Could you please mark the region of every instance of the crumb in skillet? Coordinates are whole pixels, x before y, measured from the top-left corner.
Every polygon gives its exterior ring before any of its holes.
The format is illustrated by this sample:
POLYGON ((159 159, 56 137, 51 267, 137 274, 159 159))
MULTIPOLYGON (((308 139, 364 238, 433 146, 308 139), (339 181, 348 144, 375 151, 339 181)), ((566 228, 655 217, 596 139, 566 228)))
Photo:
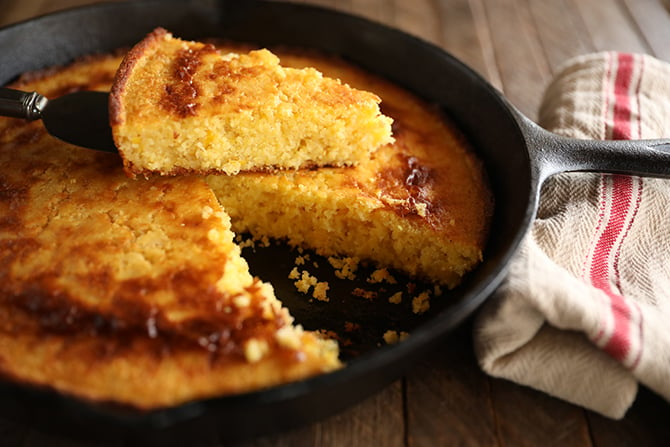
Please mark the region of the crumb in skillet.
POLYGON ((402 293, 401 291, 394 294, 390 297, 389 298, 389 303, 394 304, 400 304, 402 301, 402 293))
POLYGON ((328 302, 330 298, 326 295, 329 288, 329 282, 321 282, 314 276, 305 270, 299 271, 297 267, 294 267, 289 274, 287 278, 294 280, 294 285, 298 291, 304 294, 308 294, 313 286, 312 297, 320 301, 328 302))
POLYGON ((360 260, 356 257, 346 257, 340 258, 331 256, 327 259, 331 265, 335 270, 335 274, 338 278, 343 279, 348 279, 353 280, 357 278, 355 273, 358 267, 360 260))
POLYGON ((317 299, 317 300, 326 302, 329 301, 329 297, 327 296, 327 292, 329 289, 329 282, 317 282, 315 286, 312 294, 313 298, 317 299))
POLYGON ((354 332, 360 330, 361 327, 360 324, 347 321, 344 324, 344 328, 345 332, 354 332))
POLYGON ((405 340, 409 337, 409 333, 404 331, 387 330, 383 335, 384 341, 388 344, 394 344, 405 340))
POLYGON ((380 268, 372 272, 372 273, 366 282, 374 284, 385 282, 389 284, 396 284, 397 282, 395 278, 390 274, 387 268, 380 268))
POLYGON ((412 299, 412 307, 413 313, 417 314, 421 314, 427 311, 430 307, 430 291, 427 290, 422 292, 416 296, 412 299))
POLYGON ((360 297, 369 300, 373 300, 377 298, 378 294, 377 292, 363 289, 361 288, 356 288, 352 291, 352 295, 360 297))

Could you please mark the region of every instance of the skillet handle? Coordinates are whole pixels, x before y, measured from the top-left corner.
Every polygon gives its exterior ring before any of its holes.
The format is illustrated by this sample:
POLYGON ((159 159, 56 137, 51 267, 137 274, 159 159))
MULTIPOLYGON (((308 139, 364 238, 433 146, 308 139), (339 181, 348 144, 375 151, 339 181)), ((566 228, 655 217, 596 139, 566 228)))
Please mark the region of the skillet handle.
POLYGON ((614 173, 665 178, 670 178, 670 139, 636 140, 592 140, 569 138, 545 130, 517 111, 515 111, 527 142, 532 162, 535 167, 535 173, 540 183, 553 174, 576 171, 614 173))
POLYGON ((41 118, 42 111, 46 105, 47 99, 36 92, 27 92, 6 88, 0 88, 0 116, 6 116, 25 119, 32 121, 41 118))

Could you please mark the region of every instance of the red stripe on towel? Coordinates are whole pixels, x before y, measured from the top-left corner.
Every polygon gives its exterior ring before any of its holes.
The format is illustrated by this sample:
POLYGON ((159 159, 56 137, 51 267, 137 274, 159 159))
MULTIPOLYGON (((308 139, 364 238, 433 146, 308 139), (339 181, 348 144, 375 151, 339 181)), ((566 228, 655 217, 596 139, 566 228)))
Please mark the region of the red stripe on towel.
POLYGON ((620 53, 617 59, 618 65, 616 77, 614 85, 614 94, 613 123, 612 138, 616 140, 619 139, 631 139, 631 112, 630 89, 633 76, 634 60, 633 55, 625 53, 620 53))
MULTIPOLYGON (((609 183, 601 191, 601 212, 609 211, 606 215, 602 215, 596 232, 599 236, 595 244, 588 274, 591 283, 605 293, 609 299, 609 307, 610 315, 606 316, 594 341, 599 342, 604 350, 617 360, 623 362, 629 357, 631 346, 631 308, 619 290, 618 260, 621 244, 625 238, 636 214, 640 202, 632 199, 641 192, 634 188, 641 188, 641 182, 635 183, 633 177, 620 175, 602 176, 601 181, 609 183), (611 320, 612 328, 608 330, 608 319, 611 320), (605 225, 601 233, 601 225, 605 225)), ((631 139, 631 119, 633 115, 631 109, 631 85, 633 81, 634 57, 630 54, 618 54, 613 91, 606 89, 606 102, 605 106, 609 109, 610 102, 609 95, 613 93, 612 110, 612 139, 631 139)), ((609 110, 604 113, 609 116, 609 110)))
POLYGON ((612 285, 613 267, 611 255, 617 251, 619 237, 625 229, 626 216, 632 203, 632 182, 629 176, 614 175, 602 181, 611 181, 610 187, 605 188, 601 200, 610 201, 609 214, 605 220, 605 227, 596 243, 589 273, 589 277, 592 284, 603 291, 609 297, 611 315, 613 323, 612 331, 608 334, 602 331, 599 333, 608 337, 602 348, 620 362, 627 356, 630 347, 630 310, 624 299, 612 285))

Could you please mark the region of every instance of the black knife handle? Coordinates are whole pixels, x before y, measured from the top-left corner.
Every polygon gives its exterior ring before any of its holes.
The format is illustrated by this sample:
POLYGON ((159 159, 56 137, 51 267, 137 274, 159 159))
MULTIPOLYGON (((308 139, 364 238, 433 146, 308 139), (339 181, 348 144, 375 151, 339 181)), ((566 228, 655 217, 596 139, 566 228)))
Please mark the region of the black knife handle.
POLYGON ((41 119, 41 114, 48 101, 45 97, 35 92, 27 92, 6 88, 0 88, 0 116, 6 116, 26 119, 31 120, 41 119))

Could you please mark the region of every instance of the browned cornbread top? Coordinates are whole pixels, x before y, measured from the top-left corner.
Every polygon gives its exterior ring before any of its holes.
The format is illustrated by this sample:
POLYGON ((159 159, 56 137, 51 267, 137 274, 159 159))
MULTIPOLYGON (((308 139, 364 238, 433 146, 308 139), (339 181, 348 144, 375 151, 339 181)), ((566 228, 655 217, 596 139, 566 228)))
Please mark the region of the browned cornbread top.
MULTIPOLYGON (((110 401, 145 408, 176 404, 195 398, 257 389, 338 368, 337 348, 291 325, 292 319, 275 298, 271 286, 253 278, 233 241, 229 219, 204 181, 197 177, 128 179, 117 155, 86 150, 65 144, 49 136, 40 125, 3 117, 0 121, 0 333, 0 375, 39 386, 47 386, 88 399, 110 401)), ((85 88, 104 89, 121 59, 112 56, 84 60, 64 69, 27 77, 13 87, 54 95, 85 88)))
POLYGON ((247 54, 221 54, 214 45, 177 39, 163 29, 157 29, 130 50, 120 68, 111 91, 110 114, 114 137, 129 174, 156 172, 163 174, 223 172, 233 174, 239 171, 354 164, 368 157, 373 150, 391 141, 391 120, 379 112, 379 98, 371 93, 353 89, 338 80, 324 77, 314 68, 295 69, 282 67, 277 57, 267 50, 252 51, 247 54))
POLYGON ((316 54, 287 52, 278 52, 285 65, 295 67, 314 66, 326 75, 340 79, 358 89, 375 92, 383 99, 382 110, 393 119, 394 142, 378 149, 369 158, 350 168, 325 168, 275 173, 242 173, 235 177, 209 176, 207 180, 231 216, 235 231, 250 231, 255 234, 286 238, 293 244, 312 247, 324 255, 346 255, 374 261, 385 267, 393 267, 409 274, 452 286, 457 285, 463 276, 481 261, 493 207, 492 199, 483 167, 461 133, 439 109, 396 85, 335 58, 316 54), (261 214, 251 209, 264 209, 261 214))

